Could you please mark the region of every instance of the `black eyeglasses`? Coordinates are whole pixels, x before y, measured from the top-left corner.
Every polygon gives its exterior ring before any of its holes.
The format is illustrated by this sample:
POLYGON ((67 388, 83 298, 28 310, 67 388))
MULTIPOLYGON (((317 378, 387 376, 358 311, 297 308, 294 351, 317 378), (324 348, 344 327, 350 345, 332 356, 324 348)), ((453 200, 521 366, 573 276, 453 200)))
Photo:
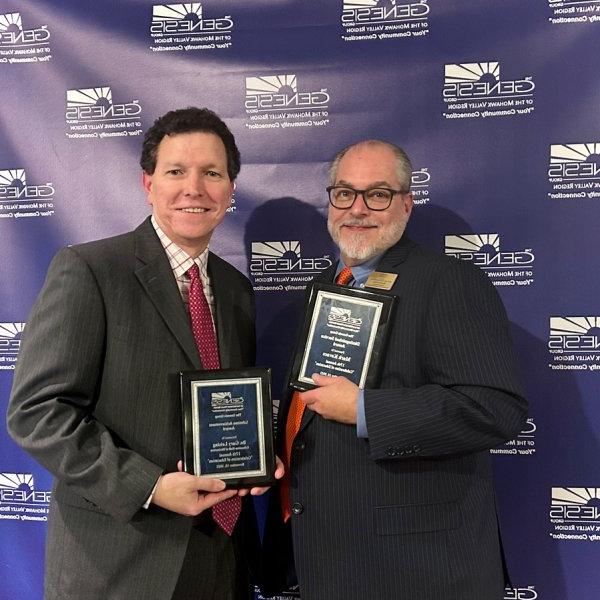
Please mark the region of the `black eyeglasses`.
POLYGON ((353 205, 358 195, 362 195, 365 204, 369 210, 378 211, 386 210, 390 206, 394 195, 409 193, 402 190, 397 190, 381 187, 374 187, 363 190, 359 190, 346 186, 330 186, 325 189, 329 195, 329 202, 335 208, 343 210, 350 209, 353 205))

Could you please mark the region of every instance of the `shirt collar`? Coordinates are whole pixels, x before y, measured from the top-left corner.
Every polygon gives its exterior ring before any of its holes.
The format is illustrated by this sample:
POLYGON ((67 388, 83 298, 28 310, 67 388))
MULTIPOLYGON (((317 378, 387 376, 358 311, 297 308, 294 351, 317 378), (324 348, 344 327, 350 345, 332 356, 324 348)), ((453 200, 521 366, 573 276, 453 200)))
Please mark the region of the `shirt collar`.
MULTIPOLYGON (((354 283, 353 287, 358 287, 363 288, 369 276, 376 268, 384 253, 381 253, 362 263, 361 264, 350 267, 354 278, 354 283)), ((346 266, 340 257, 336 270, 335 277, 340 273, 342 269, 346 266)))
POLYGON ((187 253, 168 237, 160 227, 153 214, 151 220, 153 226, 165 251, 174 274, 176 278, 182 277, 194 264, 198 265, 201 274, 207 273, 207 263, 209 251, 208 246, 199 256, 194 259, 190 257, 187 253))

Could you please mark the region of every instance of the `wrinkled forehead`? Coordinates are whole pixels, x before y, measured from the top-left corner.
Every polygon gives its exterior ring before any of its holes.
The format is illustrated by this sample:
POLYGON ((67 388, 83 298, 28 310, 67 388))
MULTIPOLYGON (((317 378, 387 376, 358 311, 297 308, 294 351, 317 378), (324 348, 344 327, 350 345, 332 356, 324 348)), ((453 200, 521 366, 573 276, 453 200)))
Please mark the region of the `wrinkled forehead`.
POLYGON ((384 145, 361 145, 351 148, 340 160, 336 175, 336 182, 349 185, 370 187, 374 185, 381 185, 395 187, 399 184, 397 173, 396 157, 392 151, 384 145))

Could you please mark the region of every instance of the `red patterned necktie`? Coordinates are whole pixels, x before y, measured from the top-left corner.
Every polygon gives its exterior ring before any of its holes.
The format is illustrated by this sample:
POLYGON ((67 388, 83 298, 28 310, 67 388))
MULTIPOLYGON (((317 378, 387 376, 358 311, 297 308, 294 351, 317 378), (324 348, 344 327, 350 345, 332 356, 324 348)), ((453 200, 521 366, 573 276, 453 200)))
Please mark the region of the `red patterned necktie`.
MULTIPOLYGON (((281 485, 281 503, 284 522, 287 522, 291 516, 290 489, 290 468, 292 444, 300 428, 301 423, 305 408, 305 405, 299 397, 299 391, 294 391, 288 413, 285 432, 285 453, 284 457, 286 469, 285 475, 281 485)), ((345 266, 340 272, 336 278, 335 283, 342 285, 347 285, 353 278, 353 274, 350 268, 345 266)))
MULTIPOLYGON (((201 358, 203 368, 209 370, 220 368, 220 363, 216 336, 211 313, 203 288, 202 280, 200 278, 198 265, 194 264, 187 272, 190 281, 189 298, 189 310, 194 338, 201 358)), ((216 505, 212 509, 212 515, 214 520, 227 534, 231 536, 241 511, 241 500, 240 496, 235 496, 216 505)))

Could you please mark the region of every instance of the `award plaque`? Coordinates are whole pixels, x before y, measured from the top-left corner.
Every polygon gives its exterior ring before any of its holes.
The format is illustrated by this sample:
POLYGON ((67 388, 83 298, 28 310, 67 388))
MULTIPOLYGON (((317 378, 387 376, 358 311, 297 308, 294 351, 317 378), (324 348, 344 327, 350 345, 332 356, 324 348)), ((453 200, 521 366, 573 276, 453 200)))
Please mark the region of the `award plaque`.
POLYGON ((264 486, 274 483, 275 462, 272 427, 272 411, 269 368, 246 368, 182 372, 180 376, 183 423, 183 456, 184 470, 192 474, 223 479, 229 488, 264 486))
POLYGON ((379 377, 383 354, 396 300, 395 295, 376 293, 364 290, 323 283, 316 283, 312 286, 310 300, 292 370, 291 386, 302 391, 316 387, 310 376, 314 373, 332 376, 344 376, 362 388, 375 386, 379 377))

